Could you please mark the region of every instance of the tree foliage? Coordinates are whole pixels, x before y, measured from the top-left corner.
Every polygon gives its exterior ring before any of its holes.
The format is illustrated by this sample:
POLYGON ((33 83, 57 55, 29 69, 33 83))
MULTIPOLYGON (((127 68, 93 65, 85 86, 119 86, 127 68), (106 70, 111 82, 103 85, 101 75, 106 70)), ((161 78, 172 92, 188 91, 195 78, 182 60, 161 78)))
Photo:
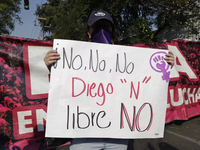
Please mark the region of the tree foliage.
POLYGON ((83 40, 83 34, 87 27, 87 20, 90 14, 94 10, 104 10, 108 11, 111 15, 118 30, 120 35, 121 44, 144 43, 155 42, 160 31, 168 27, 170 28, 175 26, 190 27, 194 28, 192 23, 193 19, 199 18, 199 8, 196 0, 130 0, 90 0, 48 0, 48 2, 37 8, 36 13, 37 16, 47 18, 46 23, 51 28, 45 28, 45 32, 50 32, 51 36, 46 37, 47 40, 52 40, 55 38, 67 39, 78 40, 83 40))
POLYGON ((14 24, 16 20, 17 22, 17 19, 20 23, 21 21, 19 15, 18 17, 18 12, 19 14, 21 7, 20 9, 21 0, 1 0, 0 3, 0 35, 3 34, 10 34, 10 32, 14 30, 14 24))

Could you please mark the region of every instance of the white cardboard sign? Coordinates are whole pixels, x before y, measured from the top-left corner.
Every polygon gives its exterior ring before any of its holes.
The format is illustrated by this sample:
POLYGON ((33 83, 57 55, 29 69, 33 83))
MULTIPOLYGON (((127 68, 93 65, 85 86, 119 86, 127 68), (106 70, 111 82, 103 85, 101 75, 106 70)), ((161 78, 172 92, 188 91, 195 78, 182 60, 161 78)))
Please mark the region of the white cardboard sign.
POLYGON ((170 71, 169 73, 170 66, 164 61, 164 57, 167 52, 166 50, 133 47, 85 42, 66 40, 61 40, 55 39, 53 48, 60 54, 61 58, 51 69, 51 74, 49 95, 47 115, 46 133, 46 137, 69 137, 73 138, 80 137, 111 138, 158 138, 163 137, 167 99, 167 91, 170 71))

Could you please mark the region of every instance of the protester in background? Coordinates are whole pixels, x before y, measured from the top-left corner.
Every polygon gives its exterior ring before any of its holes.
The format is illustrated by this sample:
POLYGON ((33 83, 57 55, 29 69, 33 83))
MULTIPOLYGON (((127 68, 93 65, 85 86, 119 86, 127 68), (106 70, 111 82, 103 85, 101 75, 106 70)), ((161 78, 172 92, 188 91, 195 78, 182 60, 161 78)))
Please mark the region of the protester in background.
MULTIPOLYGON (((90 16, 87 24, 88 26, 85 39, 91 42, 103 43, 108 44, 119 43, 117 31, 114 26, 114 24, 113 20, 108 12, 101 10, 97 11, 93 11, 90 16)), ((86 150, 126 150, 128 145, 128 139, 122 139, 102 138, 74 138, 71 143, 70 149, 73 150, 78 150, 82 149, 86 150)), ((50 50, 47 54, 44 59, 45 63, 49 70, 50 70, 51 65, 57 61, 60 57, 59 54, 54 50, 50 50)), ((166 55, 165 59, 172 67, 174 64, 174 59, 173 54, 174 53, 170 52, 166 55)))

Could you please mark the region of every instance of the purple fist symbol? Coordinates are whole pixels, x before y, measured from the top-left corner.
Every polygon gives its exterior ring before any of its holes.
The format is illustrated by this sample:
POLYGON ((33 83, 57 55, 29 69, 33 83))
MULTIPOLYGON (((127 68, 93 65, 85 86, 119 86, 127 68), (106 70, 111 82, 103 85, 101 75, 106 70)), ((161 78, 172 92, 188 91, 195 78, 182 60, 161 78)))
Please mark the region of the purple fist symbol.
POLYGON ((164 57, 166 53, 164 52, 157 52, 153 54, 150 59, 150 64, 153 70, 155 70, 157 72, 162 72, 163 74, 162 79, 165 80, 166 80, 167 83, 169 81, 169 77, 170 73, 169 70, 167 73, 167 71, 169 68, 169 64, 167 64, 167 63, 164 59, 164 57))

